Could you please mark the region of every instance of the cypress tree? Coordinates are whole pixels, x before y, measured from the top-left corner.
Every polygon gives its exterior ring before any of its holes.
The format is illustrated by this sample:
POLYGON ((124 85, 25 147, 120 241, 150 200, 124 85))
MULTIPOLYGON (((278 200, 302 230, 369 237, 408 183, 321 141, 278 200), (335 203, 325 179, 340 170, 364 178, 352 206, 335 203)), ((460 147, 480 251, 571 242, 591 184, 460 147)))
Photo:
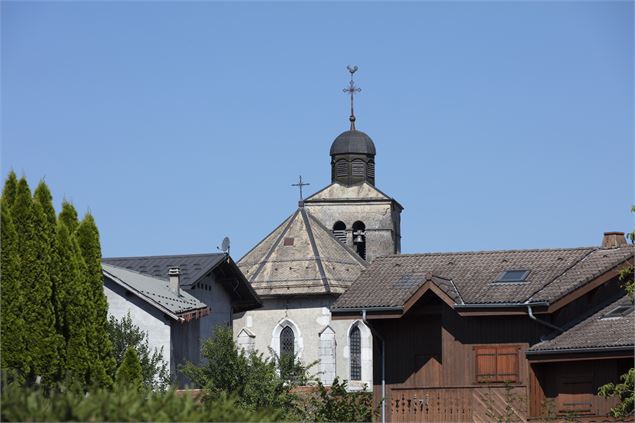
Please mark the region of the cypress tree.
POLYGON ((8 176, 3 189, 2 198, 2 207, 11 208, 15 202, 16 195, 17 191, 17 185, 18 183, 16 175, 14 171, 11 171, 8 176))
POLYGON ((59 219, 68 229, 70 234, 74 234, 79 224, 78 215, 76 210, 72 204, 68 201, 64 200, 62 204, 62 209, 59 215, 59 219))
POLYGON ((55 272, 56 300, 56 307, 59 311, 61 319, 61 329, 65 342, 65 368, 68 376, 71 380, 86 384, 88 380, 90 355, 87 343, 89 323, 86 318, 86 301, 87 296, 83 281, 81 257, 78 253, 77 241, 70 233, 68 227, 59 219, 57 226, 56 247, 57 251, 57 268, 55 272))
POLYGON ((116 373, 116 377, 115 381, 117 386, 130 386, 141 387, 143 383, 143 379, 141 365, 136 351, 133 347, 129 347, 126 351, 122 363, 116 373))
POLYGON ((56 274, 58 267, 58 259, 56 243, 56 216, 50 191, 44 181, 40 181, 34 193, 34 207, 36 218, 35 222, 36 226, 35 237, 38 247, 38 260, 46 271, 40 278, 41 283, 47 283, 50 287, 50 299, 53 315, 53 330, 49 341, 48 356, 49 370, 48 381, 60 380, 64 376, 65 368, 64 358, 65 352, 64 338, 61 334, 61 328, 60 313, 56 306, 57 300, 57 283, 60 279, 56 274))
POLYGON ((87 213, 77 228, 76 234, 81 253, 86 266, 86 284, 91 305, 90 309, 93 328, 90 334, 92 338, 88 340, 89 348, 95 356, 91 366, 91 382, 109 386, 112 382, 111 376, 115 369, 115 361, 112 351, 112 344, 107 332, 108 316, 108 304, 104 293, 101 263, 101 251, 99 239, 99 233, 93 217, 90 213, 87 213))
POLYGON ((43 234, 45 217, 42 208, 38 203, 34 203, 26 180, 23 176, 18 183, 14 203, 11 209, 11 216, 16 232, 16 250, 20 260, 19 272, 22 297, 23 301, 21 311, 24 321, 25 365, 29 367, 28 380, 33 381, 37 376, 41 376, 44 382, 51 382, 52 373, 59 365, 55 352, 51 345, 54 340, 54 314, 51 299, 51 281, 45 257, 50 252, 48 246, 48 240, 43 234))
POLYGON ((21 380, 29 371, 25 357, 24 330, 24 321, 22 317, 22 295, 19 277, 19 258, 16 248, 16 239, 17 235, 9 214, 9 208, 4 205, 7 197, 3 196, 2 201, 0 229, 0 270, 1 284, 0 289, 1 305, 0 322, 1 342, 0 357, 2 370, 9 373, 12 379, 21 380))

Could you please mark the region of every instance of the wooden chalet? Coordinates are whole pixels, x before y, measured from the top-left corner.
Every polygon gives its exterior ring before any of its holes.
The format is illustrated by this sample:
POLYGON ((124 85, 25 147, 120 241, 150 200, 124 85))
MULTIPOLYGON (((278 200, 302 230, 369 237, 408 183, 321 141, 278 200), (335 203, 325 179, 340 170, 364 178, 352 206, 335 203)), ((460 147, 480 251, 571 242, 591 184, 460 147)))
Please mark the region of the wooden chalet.
POLYGON ((378 404, 384 397, 382 418, 386 421, 448 422, 543 420, 549 418, 571 418, 604 421, 615 401, 597 396, 598 386, 615 381, 633 365, 635 315, 632 300, 625 295, 618 277, 620 270, 633 263, 633 247, 626 244, 623 233, 606 233, 602 247, 394 255, 377 258, 331 309, 335 319, 364 319, 374 335, 374 394, 378 404))

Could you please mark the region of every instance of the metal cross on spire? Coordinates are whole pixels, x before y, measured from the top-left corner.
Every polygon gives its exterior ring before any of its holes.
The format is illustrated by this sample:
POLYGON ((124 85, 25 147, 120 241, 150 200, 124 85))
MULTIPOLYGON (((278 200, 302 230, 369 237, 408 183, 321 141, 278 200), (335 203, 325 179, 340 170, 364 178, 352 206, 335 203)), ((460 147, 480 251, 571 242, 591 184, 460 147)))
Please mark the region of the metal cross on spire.
POLYGON ((353 78, 354 73, 358 70, 358 66, 347 65, 347 68, 351 75, 350 83, 348 88, 343 89, 343 92, 350 94, 351 108, 351 113, 349 119, 351 123, 351 130, 355 130, 355 126, 354 103, 354 94, 360 92, 361 92, 361 88, 356 87, 353 78))
POLYGON ((302 177, 300 174, 299 178, 299 182, 295 184, 292 184, 292 186, 296 186, 299 187, 300 199, 300 201, 303 201, 303 186, 307 186, 311 184, 309 183, 303 183, 302 177))

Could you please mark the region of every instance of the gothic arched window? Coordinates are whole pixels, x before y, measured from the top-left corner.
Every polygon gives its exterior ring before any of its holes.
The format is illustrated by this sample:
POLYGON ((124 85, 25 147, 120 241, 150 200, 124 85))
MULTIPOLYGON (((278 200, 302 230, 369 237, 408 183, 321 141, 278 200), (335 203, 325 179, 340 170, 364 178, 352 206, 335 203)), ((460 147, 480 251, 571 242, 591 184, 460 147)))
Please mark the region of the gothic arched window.
POLYGON ((350 379, 355 381, 356 380, 361 380, 361 335, 359 327, 355 325, 352 329, 349 336, 350 354, 350 379))
POLYGON ((339 221, 334 224, 333 229, 333 234, 337 240, 341 242, 342 244, 346 244, 346 224, 340 221, 339 221))
POLYGON ((282 358, 283 355, 289 355, 294 356, 294 352, 295 336, 293 331, 290 326, 285 326, 282 330, 280 334, 280 357, 282 358))

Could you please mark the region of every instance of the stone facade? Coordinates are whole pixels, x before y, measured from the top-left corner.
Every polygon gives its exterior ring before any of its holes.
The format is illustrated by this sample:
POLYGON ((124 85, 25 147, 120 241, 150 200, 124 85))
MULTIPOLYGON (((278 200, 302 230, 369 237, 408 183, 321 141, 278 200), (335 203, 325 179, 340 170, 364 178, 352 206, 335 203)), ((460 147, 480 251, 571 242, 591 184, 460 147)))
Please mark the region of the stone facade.
POLYGON ((305 364, 317 363, 310 369, 310 373, 317 374, 325 385, 330 385, 336 375, 349 381, 351 389, 362 389, 365 385, 370 388, 372 384, 372 334, 360 320, 331 320, 330 307, 335 298, 331 296, 315 296, 304 298, 271 298, 263 300, 263 308, 235 314, 233 326, 238 345, 246 349, 252 348, 269 356, 271 351, 280 354, 280 333, 284 327, 290 327, 294 334, 294 353, 305 364), (360 326, 362 346, 360 358, 362 367, 360 380, 350 380, 350 331, 355 326, 360 326))

